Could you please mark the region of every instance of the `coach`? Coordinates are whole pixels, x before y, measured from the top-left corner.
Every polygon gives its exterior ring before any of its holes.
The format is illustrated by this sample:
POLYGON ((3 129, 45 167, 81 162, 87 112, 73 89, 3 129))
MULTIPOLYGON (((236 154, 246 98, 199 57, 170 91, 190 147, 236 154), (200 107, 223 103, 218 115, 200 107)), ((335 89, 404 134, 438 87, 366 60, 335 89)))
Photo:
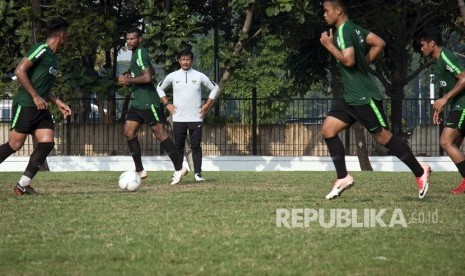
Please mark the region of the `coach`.
POLYGON ((167 75, 165 79, 157 85, 157 91, 162 103, 172 115, 175 144, 179 154, 184 158, 184 151, 187 134, 187 130, 189 130, 194 167, 194 177, 196 181, 205 181, 201 174, 202 156, 201 142, 203 119, 207 111, 212 105, 219 90, 219 86, 208 78, 206 75, 193 69, 192 66, 194 56, 191 50, 183 50, 178 55, 178 61, 181 68, 178 70, 167 75), (201 101, 202 95, 202 86, 207 88, 210 92, 209 97, 203 105, 201 101), (166 95, 165 90, 171 86, 173 90, 173 103, 170 103, 166 95))

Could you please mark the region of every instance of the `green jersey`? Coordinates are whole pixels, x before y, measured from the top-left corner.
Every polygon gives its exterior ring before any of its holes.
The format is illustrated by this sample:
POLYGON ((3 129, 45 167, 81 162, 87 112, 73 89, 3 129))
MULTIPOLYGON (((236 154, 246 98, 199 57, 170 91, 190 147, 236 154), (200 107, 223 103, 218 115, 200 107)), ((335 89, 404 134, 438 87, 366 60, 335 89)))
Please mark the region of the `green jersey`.
MULTIPOLYGON (((456 76, 465 70, 465 67, 460 61, 453 51, 443 48, 437 61, 434 66, 435 79, 439 85, 439 88, 442 89, 443 93, 448 93, 456 84, 457 80, 456 76)), ((465 109, 465 91, 463 91, 457 95, 449 101, 449 105, 452 111, 453 109, 461 110, 465 109)))
MULTIPOLYGON (((28 53, 26 58, 32 62, 33 66, 29 69, 27 73, 32 85, 40 97, 47 101, 49 100, 49 95, 57 76, 58 72, 59 62, 54 52, 50 49, 46 43, 40 43, 33 46, 32 48, 28 53)), ((19 105, 23 106, 36 107, 29 93, 25 90, 23 86, 20 86, 18 92, 15 96, 13 102, 13 106, 19 105)))
MULTIPOLYGON (((153 104, 157 108, 159 104, 159 97, 156 91, 155 87, 153 83, 149 83, 147 84, 133 84, 133 88, 134 99, 132 103, 132 106, 138 109, 150 109, 153 104)), ((132 77, 137 77, 141 75, 143 71, 149 68, 153 69, 148 53, 147 49, 139 47, 136 51, 133 52, 130 65, 130 69, 132 77)))
POLYGON ((370 34, 368 30, 364 29, 350 21, 346 21, 338 28, 334 36, 334 43, 338 49, 342 51, 347 48, 354 47, 355 63, 352 67, 347 67, 338 62, 338 66, 341 74, 344 89, 343 98, 348 105, 360 105, 369 104, 372 99, 379 100, 383 99, 382 95, 373 79, 368 74, 366 62, 366 57, 369 50, 369 47, 366 42, 366 37, 370 34))

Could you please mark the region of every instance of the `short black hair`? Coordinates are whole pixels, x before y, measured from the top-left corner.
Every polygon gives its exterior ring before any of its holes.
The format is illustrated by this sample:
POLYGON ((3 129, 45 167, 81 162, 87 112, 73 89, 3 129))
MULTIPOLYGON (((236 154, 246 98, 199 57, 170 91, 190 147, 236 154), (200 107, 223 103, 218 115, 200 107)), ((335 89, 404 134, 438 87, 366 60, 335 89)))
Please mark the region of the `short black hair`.
POLYGON ((421 32, 418 39, 420 41, 426 41, 428 42, 433 41, 439 46, 443 46, 444 44, 441 32, 440 31, 437 27, 431 26, 426 26, 421 32))
POLYGON ((323 2, 327 2, 332 4, 333 6, 341 8, 344 13, 347 14, 348 12, 347 7, 344 0, 326 0, 323 2))
POLYGON ((127 34, 132 33, 137 33, 137 34, 139 37, 142 36, 143 33, 142 30, 136 27, 130 27, 126 32, 127 34))
POLYGON ((185 49, 181 51, 178 54, 177 58, 179 59, 183 56, 190 56, 191 59, 194 59, 194 55, 192 51, 189 49, 185 49))
POLYGON ((47 33, 47 37, 50 37, 56 34, 57 32, 62 31, 67 31, 68 26, 69 28, 69 23, 65 19, 58 17, 57 18, 53 18, 48 22, 47 33))

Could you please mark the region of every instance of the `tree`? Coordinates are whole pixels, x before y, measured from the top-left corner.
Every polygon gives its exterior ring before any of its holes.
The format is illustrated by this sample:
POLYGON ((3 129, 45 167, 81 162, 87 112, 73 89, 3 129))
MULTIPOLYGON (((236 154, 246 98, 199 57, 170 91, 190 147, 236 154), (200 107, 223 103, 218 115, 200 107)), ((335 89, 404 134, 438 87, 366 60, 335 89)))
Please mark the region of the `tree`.
MULTIPOLYGON (((230 96, 245 97, 251 97, 253 91, 256 87, 258 97, 270 99, 259 103, 263 111, 259 116, 262 123, 275 122, 276 118, 270 115, 282 115, 287 107, 283 100, 290 99, 296 95, 303 95, 307 93, 310 85, 320 81, 327 73, 314 63, 308 62, 299 55, 301 49, 314 49, 313 45, 308 47, 310 38, 313 44, 317 42, 315 34, 320 32, 313 25, 316 12, 313 6, 306 2, 283 0, 270 2, 258 1, 220 1, 216 5, 212 2, 213 9, 221 16, 221 20, 212 15, 208 22, 212 22, 212 27, 218 27, 220 32, 219 42, 220 62, 222 74, 220 83, 221 91, 230 96), (297 29, 305 32, 310 36, 304 36, 300 33, 289 31, 297 29), (323 77, 319 78, 308 77, 312 75, 323 77)), ((209 35, 198 46, 200 52, 209 57, 213 57, 213 39, 209 35)), ((213 60, 208 58, 200 62, 202 68, 213 68, 213 60)), ((250 116, 245 118, 250 120, 250 116)))
POLYGON ((453 25, 458 16, 457 9, 447 4, 445 0, 430 0, 426 1, 414 0, 391 1, 381 0, 374 1, 353 1, 348 9, 352 11, 351 18, 358 22, 364 26, 370 26, 370 30, 381 36, 386 42, 386 46, 383 57, 378 60, 375 67, 371 71, 381 83, 385 89, 386 94, 391 98, 391 117, 392 131, 394 135, 401 135, 402 131, 402 101, 404 97, 404 87, 423 70, 432 64, 427 61, 422 60, 417 68, 412 68, 411 63, 415 58, 416 53, 414 46, 416 37, 425 26, 433 25, 449 27, 453 25))

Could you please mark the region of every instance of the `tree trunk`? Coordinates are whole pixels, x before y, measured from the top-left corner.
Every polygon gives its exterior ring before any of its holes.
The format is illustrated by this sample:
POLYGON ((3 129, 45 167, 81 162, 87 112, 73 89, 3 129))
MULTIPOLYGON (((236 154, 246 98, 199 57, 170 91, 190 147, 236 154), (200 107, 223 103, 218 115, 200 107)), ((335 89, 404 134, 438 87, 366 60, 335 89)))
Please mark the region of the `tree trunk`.
POLYGON ((399 95, 398 93, 393 93, 393 95, 391 99, 391 128, 392 134, 395 136, 399 136, 399 138, 402 134, 402 107, 403 95, 399 95))
POLYGON ((41 20, 41 0, 32 0, 32 5, 34 17, 32 21, 33 26, 32 27, 32 38, 35 44, 36 43, 37 43, 41 36, 41 31, 42 27, 41 20))
POLYGON ((132 93, 133 92, 131 92, 127 94, 124 101, 120 118, 119 117, 118 122, 122 122, 124 123, 126 116, 127 113, 129 108, 129 103, 131 99, 132 93))
POLYGON ((184 150, 186 158, 189 168, 191 172, 194 172, 194 165, 192 152, 191 147, 190 136, 189 133, 186 137, 185 146, 185 150, 184 150))
MULTIPOLYGON (((99 109, 100 114, 102 119, 105 124, 109 124, 115 121, 116 115, 116 94, 113 89, 113 87, 107 90, 106 96, 107 108, 106 107, 107 111, 105 114, 104 109, 101 110, 99 109)), ((109 50, 105 50, 105 63, 104 67, 106 70, 106 77, 109 77, 108 70, 113 70, 113 64, 117 64, 117 53, 115 53, 109 50), (112 60, 114 61, 112 64, 112 60)), ((111 76, 115 76, 113 71, 111 76)))
POLYGON ((365 128, 358 122, 352 126, 354 130, 356 146, 357 150, 357 155, 359 160, 360 166, 362 171, 373 171, 373 169, 369 160, 368 150, 366 137, 364 131, 365 128))

